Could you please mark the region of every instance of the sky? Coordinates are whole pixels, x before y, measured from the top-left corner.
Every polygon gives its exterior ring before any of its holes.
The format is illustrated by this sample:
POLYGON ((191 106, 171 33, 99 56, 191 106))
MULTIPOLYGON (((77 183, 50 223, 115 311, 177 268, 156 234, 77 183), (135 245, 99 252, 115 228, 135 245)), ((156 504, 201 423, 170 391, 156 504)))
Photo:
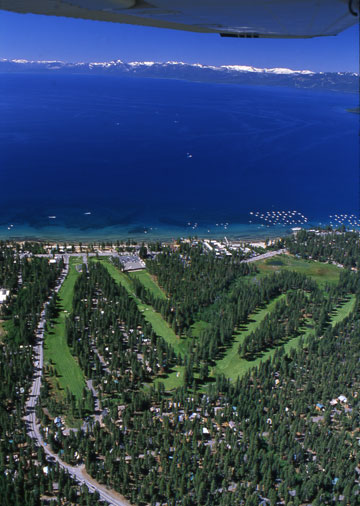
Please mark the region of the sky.
POLYGON ((179 61, 212 65, 226 65, 233 64, 260 67, 282 67, 301 70, 308 69, 317 72, 335 71, 359 72, 359 25, 354 26, 335 37, 324 37, 305 40, 257 39, 225 39, 216 34, 197 34, 156 28, 125 25, 85 20, 80 20, 25 14, 18 14, 0 11, 0 58, 11 59, 44 60, 59 60, 69 62, 80 62, 121 60, 125 62, 136 61, 179 61))

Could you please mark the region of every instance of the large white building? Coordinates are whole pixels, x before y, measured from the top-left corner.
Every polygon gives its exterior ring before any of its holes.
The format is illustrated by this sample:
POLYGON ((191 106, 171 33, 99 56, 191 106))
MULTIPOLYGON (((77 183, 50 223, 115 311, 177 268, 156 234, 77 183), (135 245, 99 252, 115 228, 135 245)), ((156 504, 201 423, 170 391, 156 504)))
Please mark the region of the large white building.
POLYGON ((6 300, 10 293, 10 291, 5 289, 0 289, 0 304, 6 301, 6 300))

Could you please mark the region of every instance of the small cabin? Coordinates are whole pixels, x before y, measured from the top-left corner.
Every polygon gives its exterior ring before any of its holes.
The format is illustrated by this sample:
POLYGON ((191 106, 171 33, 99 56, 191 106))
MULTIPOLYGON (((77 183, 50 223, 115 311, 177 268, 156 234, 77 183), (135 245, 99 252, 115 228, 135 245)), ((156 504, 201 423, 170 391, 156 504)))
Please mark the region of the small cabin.
POLYGON ((5 302, 7 298, 10 294, 10 291, 6 289, 0 289, 0 304, 5 302))

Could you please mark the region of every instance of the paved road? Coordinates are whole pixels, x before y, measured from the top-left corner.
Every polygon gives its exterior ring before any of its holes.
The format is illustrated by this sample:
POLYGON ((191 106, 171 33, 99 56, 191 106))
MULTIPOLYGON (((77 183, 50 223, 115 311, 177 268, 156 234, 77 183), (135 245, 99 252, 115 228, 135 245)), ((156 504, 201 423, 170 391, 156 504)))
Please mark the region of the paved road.
MULTIPOLYGON (((62 461, 57 454, 53 453, 40 434, 40 428, 36 421, 35 408, 39 398, 43 371, 43 345, 45 326, 46 323, 45 316, 46 307, 48 303, 47 300, 41 313, 36 335, 36 342, 33 348, 34 362, 34 375, 29 397, 25 405, 25 409, 26 415, 24 419, 27 426, 28 435, 35 440, 38 445, 43 447, 45 453, 53 463, 57 462, 59 466, 66 470, 75 481, 80 485, 86 485, 90 492, 98 492, 101 499, 115 506, 132 506, 127 500, 111 490, 107 490, 105 486, 101 485, 86 475, 84 466, 72 466, 62 461)), ((69 256, 64 254, 65 268, 54 291, 58 292, 68 272, 69 266, 69 256)))
POLYGON ((103 367, 103 369, 107 374, 111 374, 111 372, 109 368, 107 366, 106 362, 104 358, 99 352, 95 345, 96 344, 92 344, 92 348, 94 352, 97 356, 99 359, 99 360, 103 367))
POLYGON ((91 392, 93 396, 94 402, 94 413, 95 411, 94 419, 95 423, 97 420, 100 424, 100 418, 101 420, 100 414, 101 410, 100 407, 100 403, 99 399, 98 392, 94 387, 93 382, 92 380, 87 380, 86 383, 88 388, 91 392))
MULTIPOLYGON (((69 256, 83 257, 83 263, 87 266, 89 257, 104 256, 113 257, 118 258, 123 265, 125 270, 144 269, 147 265, 136 255, 132 254, 119 254, 114 251, 103 251, 105 252, 93 253, 59 253, 55 254, 55 258, 58 259, 63 258, 65 262, 69 262, 69 256)), ((262 260, 281 254, 287 253, 287 249, 282 249, 280 250, 272 251, 256 256, 250 258, 242 261, 244 263, 251 263, 257 261, 262 260)), ((34 256, 42 257, 53 258, 53 254, 39 254, 34 256)), ((23 256, 28 256, 28 254, 23 254, 23 256)))
POLYGON ((278 255, 287 253, 287 250, 283 249, 281 249, 279 250, 273 251, 253 257, 250 258, 242 261, 244 263, 249 263, 257 261, 262 260, 278 255))
MULTIPOLYGON (((55 253, 54 255, 49 253, 43 254, 37 254, 33 255, 41 258, 53 258, 57 259, 64 258, 68 258, 71 256, 78 257, 82 257, 84 265, 88 266, 88 258, 93 257, 113 257, 119 259, 123 266, 125 271, 128 270, 135 270, 144 269, 146 266, 145 262, 136 254, 123 253, 119 254, 114 250, 112 251, 99 251, 96 253, 77 253, 73 252, 55 253)), ((32 254, 28 253, 23 253, 19 255, 22 258, 32 256, 32 254)))

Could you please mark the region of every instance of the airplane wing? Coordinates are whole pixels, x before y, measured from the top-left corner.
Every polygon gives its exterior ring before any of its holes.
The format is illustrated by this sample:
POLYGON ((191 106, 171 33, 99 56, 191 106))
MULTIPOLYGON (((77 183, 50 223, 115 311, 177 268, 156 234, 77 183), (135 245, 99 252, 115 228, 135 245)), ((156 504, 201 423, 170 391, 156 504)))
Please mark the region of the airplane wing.
POLYGON ((149 2, 141 0, 0 0, 0 9, 21 13, 30 13, 105 21, 166 28, 203 33, 218 33, 224 37, 269 38, 309 38, 319 36, 335 35, 358 22, 359 0, 149 0, 149 2))

